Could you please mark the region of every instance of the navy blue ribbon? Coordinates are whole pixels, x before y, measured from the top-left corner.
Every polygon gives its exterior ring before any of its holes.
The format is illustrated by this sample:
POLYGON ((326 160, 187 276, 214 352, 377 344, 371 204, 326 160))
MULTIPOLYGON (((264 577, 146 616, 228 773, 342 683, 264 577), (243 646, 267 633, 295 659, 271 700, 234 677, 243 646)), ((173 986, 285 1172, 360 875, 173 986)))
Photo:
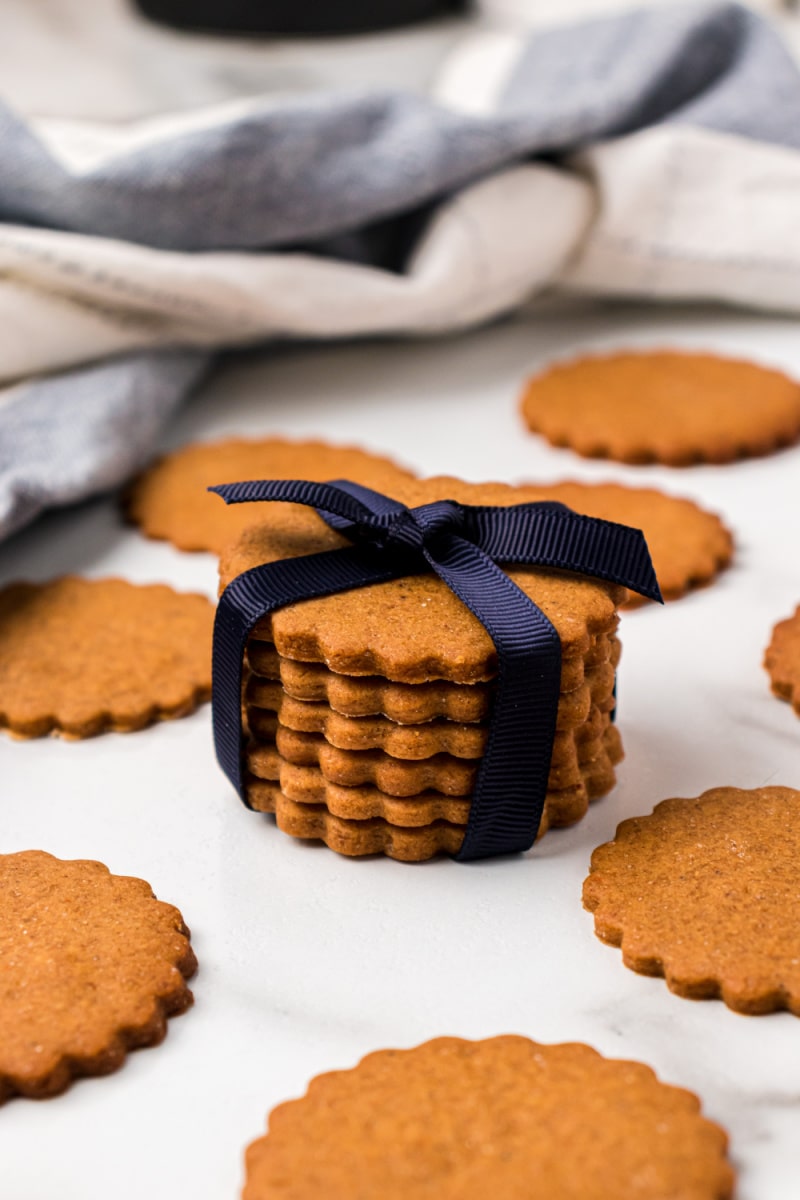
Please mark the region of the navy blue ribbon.
POLYGON ((411 509, 397 501, 350 482, 252 481, 210 487, 228 503, 287 501, 313 507, 324 520, 353 543, 350 547, 259 565, 237 576, 221 595, 215 623, 213 657, 213 712, 215 747, 220 765, 246 805, 241 712, 242 662, 248 635, 260 619, 285 605, 432 570, 453 591, 485 627, 496 647, 498 665, 495 696, 486 749, 478 770, 464 841, 457 857, 459 862, 529 849, 536 837, 546 796, 560 691, 561 649, 559 636, 547 617, 496 564, 534 564, 609 580, 661 602, 661 596, 643 533, 639 530, 578 514, 553 501, 503 507, 462 505, 446 499, 411 509))

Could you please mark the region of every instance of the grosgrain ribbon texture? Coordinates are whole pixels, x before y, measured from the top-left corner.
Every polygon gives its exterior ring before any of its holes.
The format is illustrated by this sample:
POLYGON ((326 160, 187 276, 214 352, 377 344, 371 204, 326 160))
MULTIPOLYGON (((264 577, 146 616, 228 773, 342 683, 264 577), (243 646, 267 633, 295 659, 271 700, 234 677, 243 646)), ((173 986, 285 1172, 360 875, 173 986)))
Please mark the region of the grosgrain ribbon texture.
POLYGON ((342 480, 327 483, 264 480, 209 487, 228 503, 286 501, 313 507, 329 525, 352 541, 352 546, 256 566, 236 577, 220 596, 214 631, 212 700, 215 747, 219 764, 246 805, 241 710, 242 664, 248 635, 260 619, 282 606, 431 570, 456 594, 487 630, 497 650, 498 670, 487 746, 477 775, 464 842, 455 860, 462 862, 530 849, 536 838, 545 801, 560 693, 561 649, 559 636, 547 617, 496 564, 503 563, 560 569, 615 582, 661 603, 661 595, 642 531, 575 513, 557 502, 536 502, 510 506, 471 506, 443 500, 412 508, 368 488, 342 480))

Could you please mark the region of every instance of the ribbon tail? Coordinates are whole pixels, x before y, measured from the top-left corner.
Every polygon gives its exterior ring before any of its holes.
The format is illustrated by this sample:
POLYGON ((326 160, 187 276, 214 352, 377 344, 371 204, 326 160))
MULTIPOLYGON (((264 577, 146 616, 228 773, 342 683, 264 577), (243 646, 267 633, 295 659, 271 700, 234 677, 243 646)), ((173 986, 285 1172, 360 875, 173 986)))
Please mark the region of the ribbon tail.
POLYGON ((407 572, 406 563, 393 567, 377 560, 368 550, 352 547, 278 561, 253 568, 234 579, 220 596, 215 622, 212 669, 213 722, 215 748, 218 762, 243 801, 248 804, 242 770, 242 664, 248 636, 258 621, 280 607, 303 600, 316 598, 393 579, 407 572))
POLYGON ((549 502, 534 502, 500 509, 482 507, 464 508, 467 519, 467 536, 474 541, 496 562, 537 565, 571 571, 620 584, 652 600, 663 602, 645 537, 641 530, 577 513, 560 504, 549 502))
POLYGON ((435 555, 425 553, 431 567, 483 624, 496 646, 498 661, 496 693, 488 741, 475 784, 466 836, 456 859, 463 862, 503 853, 525 851, 533 845, 541 822, 546 796, 556 726, 561 675, 561 643, 557 632, 545 615, 477 546, 454 535, 438 541, 435 555))
MULTIPOLYGON (((406 510, 405 505, 366 486, 342 479, 331 480, 329 485, 362 504, 373 520, 390 520, 406 510)), ((349 529, 355 522, 342 515, 324 510, 318 507, 317 511, 330 527, 347 535, 349 529)))

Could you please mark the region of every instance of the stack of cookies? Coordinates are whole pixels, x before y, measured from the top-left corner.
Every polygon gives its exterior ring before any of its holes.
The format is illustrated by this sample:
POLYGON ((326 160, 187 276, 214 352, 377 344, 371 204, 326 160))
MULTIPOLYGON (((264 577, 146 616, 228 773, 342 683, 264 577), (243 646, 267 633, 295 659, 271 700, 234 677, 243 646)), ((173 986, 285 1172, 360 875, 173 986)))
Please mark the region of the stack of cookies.
MULTIPOLYGON (((257 624, 246 649, 244 709, 249 738, 246 755, 249 804, 256 810, 274 813, 281 830, 301 838, 317 838, 343 854, 382 853, 411 862, 460 849, 469 815, 471 795, 487 740, 497 666, 496 650, 484 628, 436 576, 418 575, 288 606, 257 624)), ((580 820, 591 800, 611 790, 623 748, 613 722, 615 670, 620 656, 617 610, 626 590, 597 580, 528 567, 512 567, 507 573, 554 623, 562 642, 561 694, 546 804, 540 831, 580 820)), ((221 558, 222 583, 261 563, 347 544, 312 511, 297 505, 262 505, 257 520, 221 558)), ((497 485, 470 485, 451 479, 411 481, 398 498, 410 506, 447 498, 470 504, 516 504, 529 500, 526 489, 497 485)))

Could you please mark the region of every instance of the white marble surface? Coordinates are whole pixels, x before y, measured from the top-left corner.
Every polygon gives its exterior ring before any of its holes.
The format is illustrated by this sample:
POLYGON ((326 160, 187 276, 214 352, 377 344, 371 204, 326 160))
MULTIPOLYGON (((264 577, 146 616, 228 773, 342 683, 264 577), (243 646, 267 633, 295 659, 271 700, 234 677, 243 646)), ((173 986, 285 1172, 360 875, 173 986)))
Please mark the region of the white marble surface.
MULTIPOLYGON (((800 448, 744 465, 674 471, 586 462, 524 434, 515 410, 519 382, 530 367, 587 343, 697 344, 731 350, 800 370, 796 322, 725 314, 611 309, 601 313, 531 315, 451 341, 296 349, 234 363, 215 377, 169 432, 164 444, 231 433, 318 435, 390 451, 422 472, 450 471, 472 478, 612 478, 656 484, 723 512, 737 535, 737 564, 714 586, 661 610, 651 607, 623 616, 620 725, 627 752, 616 789, 574 829, 550 833, 528 856, 462 867, 446 860, 412 867, 380 858, 355 862, 291 840, 239 804, 213 760, 208 706, 193 717, 140 732, 69 745, 56 739, 21 743, 0 736, 1 849, 44 848, 62 857, 96 857, 118 872, 142 876, 185 913, 200 963, 194 1009, 173 1021, 163 1046, 135 1053, 115 1076, 81 1082, 51 1102, 11 1101, 0 1113, 0 1195, 15 1200, 140 1200, 145 1196, 219 1200, 239 1194, 243 1145, 261 1132, 267 1111, 321 1071, 349 1066, 370 1049, 414 1044, 441 1033, 480 1037, 513 1030, 544 1041, 585 1040, 608 1055, 643 1059, 666 1080, 697 1090, 709 1115, 730 1129, 742 1200, 792 1200, 800 1179, 800 1022, 787 1014, 745 1019, 716 1002, 694 1003, 671 996, 662 981, 634 975, 596 937, 579 897, 591 850, 626 816, 648 812, 659 799, 721 785, 800 784, 800 725, 789 707, 772 698, 760 662, 771 626, 800 600, 800 448)), ((101 501, 47 519, 0 550, 0 580, 49 577, 68 570, 215 591, 215 560, 148 541, 121 525, 112 501, 101 501)))

